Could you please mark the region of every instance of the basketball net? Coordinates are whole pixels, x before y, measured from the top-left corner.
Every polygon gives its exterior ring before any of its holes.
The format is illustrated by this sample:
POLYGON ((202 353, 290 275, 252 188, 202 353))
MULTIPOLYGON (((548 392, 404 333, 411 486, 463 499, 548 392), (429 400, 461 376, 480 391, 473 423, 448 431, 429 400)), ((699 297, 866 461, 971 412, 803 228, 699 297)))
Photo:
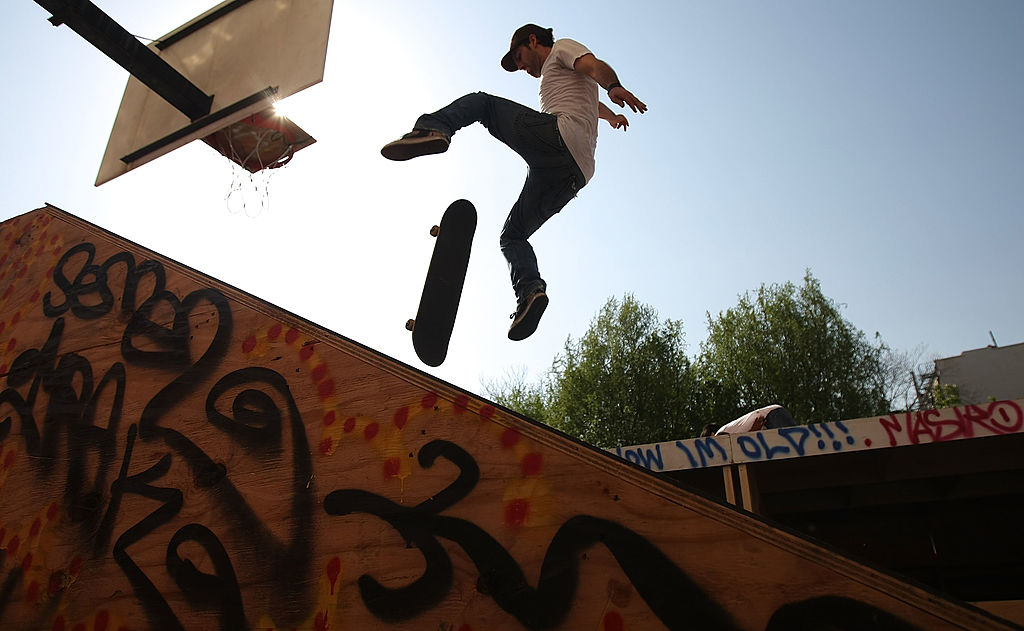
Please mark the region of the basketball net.
POLYGON ((232 171, 232 182, 225 199, 229 212, 235 213, 243 212, 253 218, 269 208, 269 182, 275 171, 289 163, 295 152, 313 143, 314 139, 285 117, 276 113, 272 107, 249 116, 204 138, 205 142, 216 149, 231 161, 232 171))
POLYGON ((232 178, 229 190, 225 196, 226 207, 231 214, 245 213, 247 217, 254 218, 268 210, 270 201, 269 190, 270 181, 276 171, 268 168, 253 173, 233 162, 230 165, 232 172, 232 178))

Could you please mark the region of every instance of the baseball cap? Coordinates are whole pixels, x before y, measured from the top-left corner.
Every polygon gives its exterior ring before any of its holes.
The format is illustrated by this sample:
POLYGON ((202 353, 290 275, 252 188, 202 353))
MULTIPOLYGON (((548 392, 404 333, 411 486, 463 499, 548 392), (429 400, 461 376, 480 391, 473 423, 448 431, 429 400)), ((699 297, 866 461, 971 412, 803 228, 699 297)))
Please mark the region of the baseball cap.
POLYGON ((518 69, 514 56, 516 50, 520 45, 528 44, 530 35, 536 35, 539 39, 542 35, 546 35, 550 38, 552 29, 547 29, 534 24, 526 24, 515 31, 512 37, 509 51, 501 58, 501 65, 506 71, 513 72, 517 71, 518 69))

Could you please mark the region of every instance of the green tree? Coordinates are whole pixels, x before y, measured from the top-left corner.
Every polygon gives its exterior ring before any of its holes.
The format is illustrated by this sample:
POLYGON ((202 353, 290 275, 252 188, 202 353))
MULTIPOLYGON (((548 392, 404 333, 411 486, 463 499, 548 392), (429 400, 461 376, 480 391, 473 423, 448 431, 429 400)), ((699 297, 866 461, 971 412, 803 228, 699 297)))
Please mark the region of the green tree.
POLYGON ((620 301, 610 298, 591 323, 590 328, 579 340, 567 339, 563 353, 556 356, 547 374, 536 383, 528 384, 522 372, 509 375, 505 381, 484 385, 488 395, 497 402, 590 443, 604 447, 662 441, 698 435, 699 419, 692 414, 694 393, 689 360, 686 355, 682 322, 669 320, 661 322, 656 311, 628 294, 620 301))
POLYGON ((799 422, 818 422, 862 417, 888 412, 887 392, 893 385, 885 364, 890 351, 877 337, 874 344, 841 315, 838 305, 822 293, 819 282, 808 270, 800 287, 788 282, 782 285, 761 286, 754 295, 744 293, 737 306, 713 318, 708 314, 708 335, 695 366, 706 390, 716 392, 715 408, 704 411, 717 422, 726 422, 744 412, 773 403, 784 405, 799 422))
POLYGON ((548 383, 544 378, 532 384, 527 382, 525 370, 509 371, 504 381, 492 381, 484 384, 485 392, 495 402, 505 407, 516 411, 535 420, 547 423, 549 402, 550 397, 548 383))
POLYGON ((666 320, 662 323, 654 309, 637 301, 633 295, 628 294, 620 301, 610 298, 592 322, 588 331, 578 340, 568 339, 561 354, 554 359, 547 386, 547 421, 553 426, 593 444, 606 447, 668 440, 697 434, 699 421, 692 416, 692 383, 681 321, 666 320))
POLYGON ((961 405, 960 395, 958 386, 954 384, 942 384, 935 380, 932 386, 931 406, 937 409, 952 407, 961 405))

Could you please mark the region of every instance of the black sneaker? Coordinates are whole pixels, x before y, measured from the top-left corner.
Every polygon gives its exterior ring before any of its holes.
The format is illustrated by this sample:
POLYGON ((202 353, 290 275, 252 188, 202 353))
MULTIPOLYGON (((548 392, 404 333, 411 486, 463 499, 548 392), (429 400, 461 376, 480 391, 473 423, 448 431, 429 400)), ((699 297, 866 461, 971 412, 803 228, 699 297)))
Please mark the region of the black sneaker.
POLYGON ((513 322, 508 333, 508 339, 515 341, 520 341, 527 338, 535 332, 542 316, 549 302, 547 295, 543 289, 536 289, 525 298, 520 300, 516 312, 511 315, 513 322))
POLYGON ((381 154, 389 160, 402 161, 425 155, 443 153, 448 149, 450 142, 449 137, 440 132, 429 130, 414 130, 398 140, 389 143, 381 149, 381 154))

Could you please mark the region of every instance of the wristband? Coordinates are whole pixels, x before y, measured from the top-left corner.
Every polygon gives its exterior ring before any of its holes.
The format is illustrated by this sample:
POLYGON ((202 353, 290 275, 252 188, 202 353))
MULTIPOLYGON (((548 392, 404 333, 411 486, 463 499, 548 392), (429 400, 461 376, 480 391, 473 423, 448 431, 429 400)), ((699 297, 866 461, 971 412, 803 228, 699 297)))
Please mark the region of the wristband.
POLYGON ((608 87, 606 91, 609 92, 613 89, 617 87, 621 88, 622 87, 621 83, 617 82, 615 82, 608 86, 608 87))

